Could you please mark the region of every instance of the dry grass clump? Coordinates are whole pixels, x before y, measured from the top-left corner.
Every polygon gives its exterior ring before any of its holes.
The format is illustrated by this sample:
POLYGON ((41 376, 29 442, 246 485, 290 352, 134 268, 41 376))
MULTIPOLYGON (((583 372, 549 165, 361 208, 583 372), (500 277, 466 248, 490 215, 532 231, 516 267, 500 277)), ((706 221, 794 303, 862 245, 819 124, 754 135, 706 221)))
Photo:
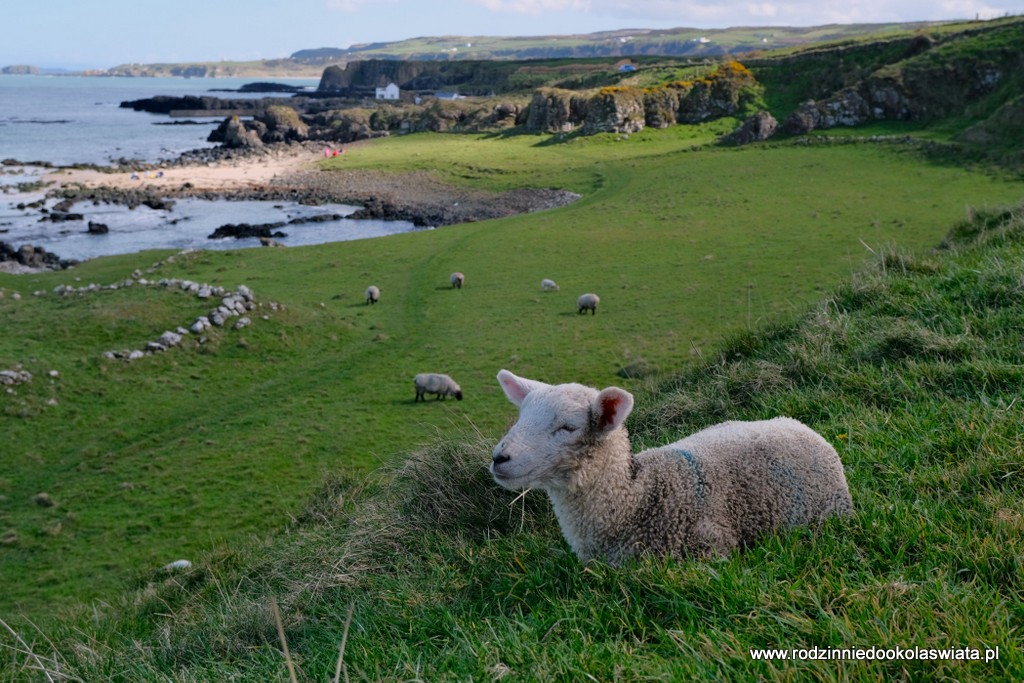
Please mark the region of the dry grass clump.
POLYGON ((550 523, 550 513, 541 496, 518 496, 495 486, 488 470, 493 443, 477 436, 466 439, 446 439, 412 453, 404 459, 377 472, 378 490, 359 510, 351 522, 351 532, 344 547, 344 553, 356 563, 355 573, 385 568, 403 556, 414 558, 419 555, 427 538, 448 537, 454 543, 485 540, 491 536, 537 528, 550 523))

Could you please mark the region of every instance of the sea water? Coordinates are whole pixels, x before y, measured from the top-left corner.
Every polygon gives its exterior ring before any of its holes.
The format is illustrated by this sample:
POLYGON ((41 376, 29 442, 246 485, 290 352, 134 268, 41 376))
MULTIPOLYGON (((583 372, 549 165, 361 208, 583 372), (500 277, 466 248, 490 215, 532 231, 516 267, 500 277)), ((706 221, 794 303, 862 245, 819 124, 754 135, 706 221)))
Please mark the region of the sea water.
MULTIPOLYGON (((173 159, 185 151, 214 146, 205 140, 223 118, 172 119, 166 115, 141 112, 120 108, 120 102, 159 96, 217 96, 235 99, 287 95, 283 93, 253 93, 219 92, 223 90, 236 90, 253 79, 223 78, 211 79, 52 76, 31 75, 0 75, 0 159, 15 159, 21 161, 46 161, 56 165, 87 164, 105 165, 116 159, 124 158, 152 162, 173 159)), ((312 88, 317 82, 309 79, 284 79, 273 82, 312 88)))
MULTIPOLYGON (((221 96, 228 98, 279 96, 283 93, 243 93, 218 91, 235 90, 253 79, 126 78, 22 75, 0 75, 0 160, 39 161, 59 166, 86 164, 106 165, 122 158, 151 162, 174 159, 185 151, 214 146, 205 139, 222 118, 192 119, 192 124, 166 125, 182 120, 120 108, 120 102, 163 95, 221 96)), ((208 236, 220 225, 245 223, 256 224, 283 222, 326 214, 349 215, 358 208, 345 205, 304 206, 295 202, 178 199, 169 210, 78 202, 71 212, 84 214, 82 221, 51 222, 36 209, 17 208, 42 198, 46 189, 12 192, 13 188, 39 180, 48 169, 19 164, 0 166, 0 239, 17 247, 26 244, 40 246, 62 258, 82 260, 105 255, 131 253, 147 249, 227 249, 260 246, 256 238, 211 240, 208 236), (88 234, 88 222, 105 223, 110 231, 102 235, 88 234)), ((387 235, 413 230, 414 226, 407 221, 341 220, 292 224, 279 229, 288 236, 277 240, 289 247, 387 235)), ((314 88, 315 79, 274 79, 276 83, 314 88)), ((50 199, 47 209, 57 202, 50 199)))

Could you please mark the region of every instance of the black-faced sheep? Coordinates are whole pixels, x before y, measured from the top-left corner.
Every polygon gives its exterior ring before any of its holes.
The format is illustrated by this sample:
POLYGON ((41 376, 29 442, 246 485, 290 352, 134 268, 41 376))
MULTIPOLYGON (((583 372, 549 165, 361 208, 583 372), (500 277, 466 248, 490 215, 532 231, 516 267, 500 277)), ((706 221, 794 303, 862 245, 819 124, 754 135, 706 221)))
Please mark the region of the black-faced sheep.
POLYGON ((834 448, 820 435, 798 421, 784 417, 765 421, 721 423, 668 445, 633 454, 623 422, 634 405, 631 394, 614 386, 601 391, 578 384, 550 385, 522 378, 502 369, 497 378, 509 399, 521 408, 519 419, 493 451, 490 471, 499 485, 512 490, 539 488, 547 492, 566 540, 581 560, 601 559, 616 565, 629 557, 644 554, 681 558, 722 555, 751 544, 767 533, 802 525, 816 525, 828 517, 851 514, 853 507, 842 465, 834 448))
POLYGON ((456 288, 461 289, 464 283, 465 277, 463 273, 459 272, 453 272, 450 277, 450 281, 452 288, 456 288))
POLYGON ((425 393, 435 394, 438 400, 442 400, 447 396, 453 396, 460 402, 463 398, 463 394, 459 385, 449 376, 445 374, 429 373, 416 374, 414 384, 416 392, 415 401, 426 400, 425 393))
POLYGON ((367 288, 365 293, 366 301, 367 305, 375 304, 379 301, 380 295, 380 289, 376 286, 372 285, 367 288))
POLYGON ((596 310, 600 300, 599 296, 593 293, 585 293, 578 298, 578 313, 582 315, 585 311, 590 310, 592 315, 596 315, 596 310))

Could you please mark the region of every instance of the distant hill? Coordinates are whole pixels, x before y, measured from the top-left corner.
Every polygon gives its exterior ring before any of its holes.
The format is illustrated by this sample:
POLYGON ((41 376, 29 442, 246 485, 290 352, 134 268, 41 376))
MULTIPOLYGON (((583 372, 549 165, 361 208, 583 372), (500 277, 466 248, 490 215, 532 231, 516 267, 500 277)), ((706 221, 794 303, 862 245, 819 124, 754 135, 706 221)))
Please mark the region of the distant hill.
POLYGON ((0 68, 0 74, 9 75, 30 75, 39 74, 40 72, 39 68, 31 65, 11 65, 0 68))
POLYGON ((904 23, 829 25, 810 27, 736 27, 720 29, 675 28, 662 30, 644 29, 625 29, 585 34, 520 37, 457 36, 421 37, 397 41, 353 45, 347 49, 325 48, 301 50, 292 54, 290 59, 305 63, 330 64, 360 59, 443 60, 544 59, 655 55, 709 57, 760 50, 773 50, 810 44, 854 39, 868 35, 874 36, 928 29, 947 22, 908 22, 904 23))
POLYGON ((250 61, 191 62, 148 64, 124 64, 96 73, 104 75, 157 77, 246 77, 250 78, 319 77, 325 66, 343 66, 351 61, 374 59, 414 61, 561 59, 569 58, 667 56, 706 58, 798 47, 814 44, 856 40, 870 35, 875 37, 934 29, 949 22, 907 22, 876 24, 834 24, 812 27, 736 27, 721 29, 678 28, 661 30, 645 29, 624 29, 586 34, 509 37, 477 36, 416 37, 399 41, 358 44, 345 48, 326 47, 299 50, 286 58, 250 61))
POLYGON ((297 61, 290 58, 268 60, 244 61, 197 62, 144 64, 124 64, 105 70, 92 72, 88 75, 143 77, 229 78, 241 78, 275 79, 280 78, 318 78, 321 74, 323 66, 297 61))

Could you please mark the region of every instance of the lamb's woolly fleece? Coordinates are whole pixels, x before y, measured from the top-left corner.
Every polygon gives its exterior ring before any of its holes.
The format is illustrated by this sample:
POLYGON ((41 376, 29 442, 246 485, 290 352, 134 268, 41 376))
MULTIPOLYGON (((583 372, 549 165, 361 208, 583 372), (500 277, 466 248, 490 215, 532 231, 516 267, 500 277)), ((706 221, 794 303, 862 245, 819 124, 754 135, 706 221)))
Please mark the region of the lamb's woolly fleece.
POLYGON ((376 286, 372 285, 367 288, 365 294, 367 304, 374 304, 379 301, 380 295, 380 289, 376 286))
POLYGON ((850 514, 853 509, 843 468, 836 452, 824 438, 798 421, 783 417, 757 422, 723 422, 671 444, 632 455, 623 422, 633 407, 632 395, 614 386, 601 391, 577 384, 550 385, 520 378, 504 370, 497 377, 510 400, 520 406, 520 418, 493 451, 491 471, 498 484, 511 489, 541 488, 548 493, 565 538, 582 561, 599 558, 616 565, 628 557, 645 553, 676 557, 722 555, 752 543, 767 532, 807 524, 816 525, 829 516, 850 514))
POLYGON ((463 286, 465 278, 463 273, 459 272, 453 272, 450 277, 450 281, 453 288, 460 288, 463 286))
POLYGON ((541 286, 542 290, 546 292, 553 291, 558 291, 559 287, 556 282, 548 278, 544 278, 541 282, 541 286))

